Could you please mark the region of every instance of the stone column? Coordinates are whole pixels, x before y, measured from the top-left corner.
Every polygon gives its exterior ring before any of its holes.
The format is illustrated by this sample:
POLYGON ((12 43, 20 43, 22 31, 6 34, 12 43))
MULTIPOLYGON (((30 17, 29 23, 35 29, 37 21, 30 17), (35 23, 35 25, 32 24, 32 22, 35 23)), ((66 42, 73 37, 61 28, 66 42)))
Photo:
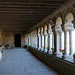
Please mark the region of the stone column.
POLYGON ((62 38, 62 32, 60 32, 60 48, 63 49, 62 43, 63 41, 62 40, 63 36, 62 38))
POLYGON ((52 54, 52 49, 51 51, 52 45, 52 34, 49 34, 49 54, 52 54))
POLYGON ((68 43, 69 43, 68 40, 68 31, 65 31, 65 56, 64 54, 65 59, 69 57, 68 50, 69 52, 68 43))
POLYGON ((30 35, 30 46, 31 44, 31 33, 30 35))
POLYGON ((36 49, 37 47, 37 34, 36 36, 36 49))
POLYGON ((58 41, 60 41, 59 34, 60 33, 56 32, 56 54, 59 55, 60 54, 59 50, 59 46, 60 42, 58 41))
POLYGON ((32 45, 32 33, 31 35, 31 47, 32 45))
POLYGON ((40 49, 43 48, 41 47, 42 43, 41 34, 40 37, 40 49))
POLYGON ((44 47, 44 51, 45 53, 46 45, 46 35, 44 35, 44 45, 45 49, 44 47))
POLYGON ((29 47, 30 45, 30 35, 29 37, 29 47))
POLYGON ((73 58, 73 42, 72 35, 72 31, 71 29, 69 33, 70 33, 69 37, 70 35, 70 58, 74 59, 73 58))
POLYGON ((43 51, 43 37, 41 35, 41 49, 42 47, 41 51, 43 51))
POLYGON ((40 51, 41 47, 41 36, 39 34, 39 48, 38 48, 40 51))
POLYGON ((44 39, 45 51, 43 51, 47 53, 46 44, 46 36, 45 34, 44 39))
POLYGON ((35 38, 34 43, 36 49, 36 35, 33 37, 35 38))
POLYGON ((32 46, 35 46, 33 45, 34 43, 34 37, 32 33, 32 46))
POLYGON ((52 46, 54 49, 54 34, 52 34, 52 46))
MULTIPOLYGON (((60 48, 63 49, 63 43, 62 45, 63 39, 62 41, 63 35, 62 37, 62 32, 60 32, 60 48)), ((62 56, 62 52, 60 52, 60 56, 62 56)))

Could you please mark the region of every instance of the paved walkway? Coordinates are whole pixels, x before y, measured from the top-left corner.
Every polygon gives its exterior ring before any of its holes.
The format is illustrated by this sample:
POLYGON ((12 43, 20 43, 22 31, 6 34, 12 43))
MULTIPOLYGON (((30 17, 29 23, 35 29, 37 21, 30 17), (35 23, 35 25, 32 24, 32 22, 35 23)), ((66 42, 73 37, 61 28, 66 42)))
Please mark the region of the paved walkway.
POLYGON ((26 50, 22 48, 17 48, 13 49, 9 49, 7 50, 3 53, 3 57, 0 63, 0 75, 58 75, 58 74, 43 63, 41 62, 30 53, 26 50))

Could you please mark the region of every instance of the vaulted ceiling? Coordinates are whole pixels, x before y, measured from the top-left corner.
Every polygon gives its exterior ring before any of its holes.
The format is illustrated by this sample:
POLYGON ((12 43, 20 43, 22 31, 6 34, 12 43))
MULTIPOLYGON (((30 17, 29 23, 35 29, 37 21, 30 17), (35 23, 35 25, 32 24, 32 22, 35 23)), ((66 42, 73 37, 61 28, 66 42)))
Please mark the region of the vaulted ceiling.
POLYGON ((44 19, 42 18, 44 18, 50 14, 51 14, 62 5, 63 5, 66 0, 4 0, 0 1, 0 28, 4 31, 9 31, 7 32, 12 31, 18 32, 16 31, 21 32, 25 32, 35 25, 42 20, 44 19))

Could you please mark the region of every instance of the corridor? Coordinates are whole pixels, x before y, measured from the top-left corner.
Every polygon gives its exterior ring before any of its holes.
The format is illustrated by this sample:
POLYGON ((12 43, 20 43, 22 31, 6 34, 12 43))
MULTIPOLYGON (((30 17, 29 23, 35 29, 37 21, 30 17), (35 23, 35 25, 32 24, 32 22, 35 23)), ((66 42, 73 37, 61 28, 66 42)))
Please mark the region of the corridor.
POLYGON ((41 62, 37 59, 29 52, 23 48, 15 48, 13 49, 9 49, 4 51, 2 59, 0 63, 0 75, 59 75, 57 73, 43 63, 41 62))

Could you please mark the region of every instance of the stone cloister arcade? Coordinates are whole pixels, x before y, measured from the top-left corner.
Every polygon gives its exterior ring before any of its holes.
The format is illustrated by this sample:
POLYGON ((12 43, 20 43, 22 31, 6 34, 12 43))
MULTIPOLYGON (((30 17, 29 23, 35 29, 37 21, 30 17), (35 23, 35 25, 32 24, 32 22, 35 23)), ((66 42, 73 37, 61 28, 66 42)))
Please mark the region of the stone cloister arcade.
POLYGON ((54 26, 51 25, 49 21, 46 21, 48 22, 42 25, 44 26, 41 26, 32 31, 26 35, 28 42, 26 43, 30 46, 33 46, 34 48, 38 48, 38 50, 40 50, 46 53, 50 54, 54 53, 56 56, 60 58, 62 58, 63 55, 65 60, 69 60, 72 61, 73 59, 73 55, 75 52, 75 45, 74 47, 75 43, 75 27, 74 29, 75 25, 74 27, 74 22, 73 22, 75 19, 74 20, 75 16, 73 14, 75 13, 73 13, 69 11, 69 13, 68 11, 66 15, 66 12, 64 15, 66 16, 60 15, 58 14, 54 23, 54 26), (59 51, 62 50, 63 50, 63 52, 59 51), (54 50, 54 52, 52 51, 54 50), (52 49, 53 47, 53 50, 52 49))
POLYGON ((1 0, 0 3, 0 75, 6 75, 7 72, 7 75, 22 75, 20 74, 27 75, 57 75, 60 71, 60 75, 75 75, 75 56, 74 58, 75 52, 75 0, 15 0, 6 0, 6 2, 1 0), (42 62, 43 62, 47 65, 46 66, 51 68, 52 69, 49 73, 49 69, 43 66, 42 62), (37 58, 41 60, 40 63, 37 61, 40 61, 35 58, 37 58))

